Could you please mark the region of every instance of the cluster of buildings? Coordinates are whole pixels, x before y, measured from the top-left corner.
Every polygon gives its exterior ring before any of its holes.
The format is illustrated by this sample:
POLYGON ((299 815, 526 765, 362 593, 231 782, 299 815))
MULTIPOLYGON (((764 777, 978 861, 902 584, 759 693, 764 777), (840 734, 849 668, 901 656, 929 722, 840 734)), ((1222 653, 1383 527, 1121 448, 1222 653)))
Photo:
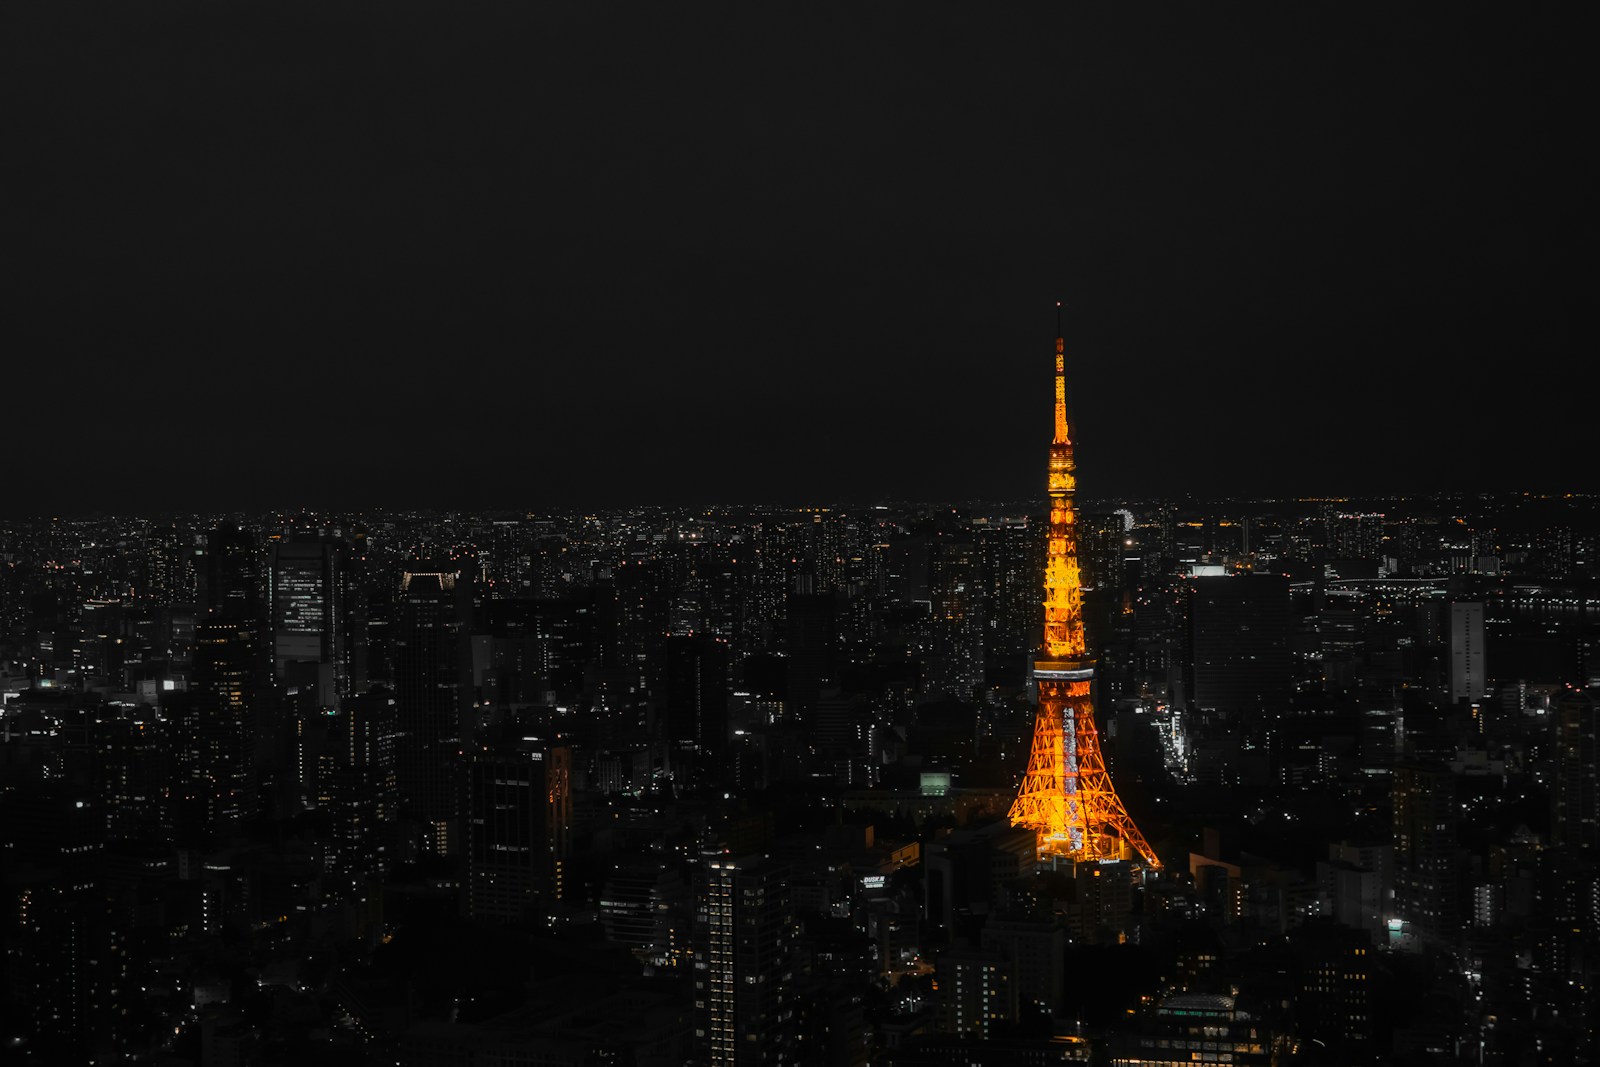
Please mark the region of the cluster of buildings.
POLYGON ((1035 833, 1008 820, 1033 738, 1045 519, 1035 504, 624 511, 600 514, 231 515, 46 519, 0 525, 0 975, 7 1054, 49 1063, 719 1064, 1581 1062, 1593 1058, 1600 937, 1600 543, 1595 499, 1523 497, 1105 503, 1077 515, 1084 631, 1096 663, 1094 703, 1107 769, 1159 861, 1042 862, 1035 833))

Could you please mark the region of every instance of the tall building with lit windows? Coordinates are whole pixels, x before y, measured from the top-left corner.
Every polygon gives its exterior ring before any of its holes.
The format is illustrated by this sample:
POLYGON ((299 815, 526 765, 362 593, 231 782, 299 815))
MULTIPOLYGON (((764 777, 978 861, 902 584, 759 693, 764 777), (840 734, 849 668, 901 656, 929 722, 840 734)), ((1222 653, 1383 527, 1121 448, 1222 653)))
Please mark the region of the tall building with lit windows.
POLYGON ((349 547, 342 541, 331 537, 300 535, 272 544, 267 572, 274 673, 279 682, 315 687, 315 704, 330 707, 338 696, 349 692, 351 627, 350 610, 360 598, 346 595, 349 582, 349 547))
POLYGON ((1600 853, 1600 703, 1595 700, 1596 690, 1584 692, 1570 691, 1559 698, 1555 707, 1555 734, 1552 836, 1556 845, 1600 853))
POLYGON ((200 568, 200 588, 202 604, 207 616, 260 622, 262 618, 262 593, 261 552, 253 536, 247 530, 224 525, 208 532, 200 568))
POLYGON ((5 878, 0 883, 8 921, 0 942, 5 951, 6 1010, 0 1017, 7 1032, 7 1052, 19 1059, 31 1058, 44 1063, 94 1063, 96 1049, 109 1047, 127 1014, 129 957, 126 929, 118 923, 103 882, 81 868, 69 871, 30 864, 14 854, 7 861, 5 878))
POLYGON ((332 835, 335 847, 334 871, 351 879, 380 879, 395 861, 389 837, 397 815, 395 762, 399 730, 394 696, 379 689, 345 699, 333 723, 335 744, 325 787, 332 814, 332 835))
POLYGON ((1043 570, 1044 549, 1037 535, 1037 524, 1030 525, 1026 518, 1020 517, 987 522, 977 530, 984 618, 983 637, 983 660, 986 679, 992 684, 1026 676, 1027 656, 1034 646, 1039 623, 1038 576, 1043 570))
POLYGON ((465 912, 469 919, 517 923, 537 918, 535 910, 563 899, 571 819, 570 749, 533 738, 524 738, 473 754, 466 772, 468 794, 464 838, 467 867, 465 912))
POLYGON ((1293 930, 1288 940, 1295 959, 1295 1036, 1351 1055, 1353 1062, 1363 1062, 1373 1033, 1371 993, 1372 953, 1371 938, 1367 931, 1354 929, 1326 920, 1310 921, 1293 930))
POLYGON ((247 531, 225 527, 209 532, 205 554, 202 614, 196 619, 190 714, 174 718, 175 732, 182 734, 184 747, 196 757, 186 767, 194 777, 187 787, 197 799, 201 835, 211 840, 227 833, 254 810, 254 764, 263 702, 264 624, 261 597, 260 552, 247 531))
POLYGON ((930 575, 932 650, 928 658, 930 670, 929 687, 965 700, 973 699, 974 690, 984 683, 984 626, 982 586, 978 545, 972 538, 948 535, 939 536, 932 547, 930 575))
POLYGON ((1112 1035, 1110 1063, 1115 1067, 1153 1067, 1160 1064, 1193 1063, 1269 1064, 1279 1062, 1273 1032, 1253 1013, 1240 1007, 1233 995, 1185 994, 1166 998, 1155 1011, 1144 1016, 1135 1030, 1112 1035))
POLYGON ((1459 936, 1458 875, 1456 832, 1458 814, 1453 777, 1447 766, 1419 763, 1396 764, 1390 776, 1393 818, 1394 911, 1405 932, 1423 943, 1450 941, 1459 936))
POLYGON ((1450 607, 1449 651, 1450 655, 1450 702, 1475 701, 1487 695, 1484 604, 1480 602, 1455 602, 1450 607))
POLYGON ((793 1062, 796 1039, 792 983, 792 950, 794 927, 789 905, 788 866, 758 854, 735 858, 727 855, 706 856, 696 886, 695 952, 695 1036, 700 1061, 713 1067, 742 1067, 793 1062))
POLYGON ((461 788, 463 713, 468 692, 467 679, 466 606, 457 589, 458 570, 446 565, 408 560, 402 573, 391 640, 395 680, 394 696, 400 733, 396 754, 396 777, 403 812, 420 827, 424 849, 447 855, 458 849, 461 788))
POLYGON ((937 978, 939 998, 939 1026, 942 1031, 966 1037, 987 1038, 1016 1020, 1019 1004, 1015 964, 998 950, 954 947, 940 955, 937 966, 937 978))

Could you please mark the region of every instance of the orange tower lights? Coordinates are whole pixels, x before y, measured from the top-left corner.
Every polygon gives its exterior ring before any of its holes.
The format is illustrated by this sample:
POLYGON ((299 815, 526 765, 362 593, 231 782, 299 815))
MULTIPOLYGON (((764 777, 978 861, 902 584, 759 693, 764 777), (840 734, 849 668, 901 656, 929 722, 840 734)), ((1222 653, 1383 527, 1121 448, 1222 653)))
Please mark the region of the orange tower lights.
POLYGON ((1087 656, 1083 628, 1075 508, 1075 464, 1067 417, 1064 378, 1064 338, 1059 335, 1059 301, 1055 362, 1055 430, 1049 453, 1048 482, 1050 509, 1045 577, 1043 657, 1034 662, 1038 705, 1028 767, 1009 814, 1011 823, 1038 831, 1040 856, 1057 856, 1075 861, 1138 859, 1155 868, 1161 864, 1123 806, 1106 770, 1095 723, 1090 689, 1096 662, 1087 656))

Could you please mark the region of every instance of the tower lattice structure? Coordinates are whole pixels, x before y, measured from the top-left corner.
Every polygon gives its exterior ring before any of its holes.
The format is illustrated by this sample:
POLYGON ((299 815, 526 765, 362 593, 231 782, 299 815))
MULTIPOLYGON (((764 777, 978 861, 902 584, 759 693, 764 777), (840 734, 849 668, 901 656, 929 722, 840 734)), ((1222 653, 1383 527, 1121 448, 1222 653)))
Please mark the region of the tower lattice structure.
POLYGON ((1075 505, 1075 463, 1067 416, 1064 369, 1064 337, 1057 336, 1055 359, 1055 428, 1049 453, 1048 484, 1050 507, 1045 575, 1043 654, 1033 665, 1039 700, 1028 767, 1009 815, 1012 824, 1037 830, 1039 854, 1079 861, 1130 859, 1158 868, 1159 861, 1123 806, 1106 769, 1095 722, 1091 689, 1096 663, 1087 653, 1082 616, 1075 505))

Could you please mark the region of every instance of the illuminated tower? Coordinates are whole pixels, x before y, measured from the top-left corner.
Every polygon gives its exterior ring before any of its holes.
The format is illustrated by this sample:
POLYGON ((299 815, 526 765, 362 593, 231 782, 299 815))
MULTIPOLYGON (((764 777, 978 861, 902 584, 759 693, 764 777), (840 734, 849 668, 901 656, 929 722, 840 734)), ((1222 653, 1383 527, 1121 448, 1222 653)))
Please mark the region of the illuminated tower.
POLYGON ((1028 768, 1010 811, 1011 824, 1033 828, 1039 835, 1038 854, 1080 861, 1131 859, 1159 867, 1159 862, 1125 810, 1105 768, 1094 719, 1091 687, 1096 662, 1087 656, 1082 618, 1075 507, 1075 463, 1067 420, 1064 378, 1064 338, 1057 336, 1055 360, 1055 431, 1049 454, 1048 483, 1050 510, 1044 582, 1044 654, 1034 665, 1038 706, 1028 768))

